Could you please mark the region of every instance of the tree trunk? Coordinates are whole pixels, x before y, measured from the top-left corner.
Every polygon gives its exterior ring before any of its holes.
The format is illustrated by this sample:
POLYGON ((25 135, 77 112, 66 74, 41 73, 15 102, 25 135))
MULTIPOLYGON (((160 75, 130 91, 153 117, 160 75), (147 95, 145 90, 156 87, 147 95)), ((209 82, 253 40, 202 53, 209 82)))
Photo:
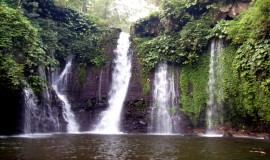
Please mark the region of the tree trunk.
POLYGON ((16 8, 19 8, 21 5, 22 0, 17 0, 17 3, 16 8))
POLYGON ((83 2, 82 7, 82 11, 83 13, 87 13, 87 2, 83 2))

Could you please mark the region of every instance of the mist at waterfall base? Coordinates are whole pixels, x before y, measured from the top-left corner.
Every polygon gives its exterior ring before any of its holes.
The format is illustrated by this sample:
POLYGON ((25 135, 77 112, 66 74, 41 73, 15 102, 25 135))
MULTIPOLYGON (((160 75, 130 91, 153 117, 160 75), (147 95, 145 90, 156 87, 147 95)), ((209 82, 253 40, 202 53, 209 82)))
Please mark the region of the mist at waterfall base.
POLYGON ((120 133, 120 118, 123 105, 127 92, 130 79, 131 75, 131 57, 129 54, 129 48, 130 44, 129 37, 130 35, 126 33, 122 32, 121 31, 118 41, 117 49, 115 50, 115 54, 114 67, 112 75, 112 81, 111 88, 109 94, 109 106, 107 110, 102 112, 100 120, 93 131, 92 130, 93 133, 108 134, 115 134, 120 133))

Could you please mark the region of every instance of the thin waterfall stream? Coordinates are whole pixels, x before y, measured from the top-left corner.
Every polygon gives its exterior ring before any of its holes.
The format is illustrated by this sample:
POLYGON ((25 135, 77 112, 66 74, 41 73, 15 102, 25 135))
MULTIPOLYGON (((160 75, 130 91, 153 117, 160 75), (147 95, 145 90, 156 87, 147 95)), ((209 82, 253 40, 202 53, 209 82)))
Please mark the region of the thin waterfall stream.
POLYGON ((222 67, 220 63, 220 59, 222 51, 223 45, 222 41, 220 40, 213 39, 211 45, 210 57, 209 76, 208 86, 207 91, 209 95, 209 99, 207 103, 208 107, 207 114, 207 134, 215 134, 215 129, 218 123, 222 123, 222 118, 220 114, 220 113, 222 109, 222 105, 223 104, 219 103, 219 99, 222 98, 222 93, 220 85, 221 83, 221 77, 222 67))
POLYGON ((67 125, 67 131, 72 133, 79 132, 79 126, 76 121, 75 118, 74 114, 71 109, 71 106, 65 94, 65 92, 67 88, 68 75, 70 72, 72 64, 72 59, 69 59, 62 73, 58 76, 53 76, 53 84, 52 86, 56 93, 58 97, 63 103, 63 111, 62 113, 65 120, 68 124, 67 125))
POLYGON ((27 134, 28 134, 39 131, 38 130, 38 126, 37 124, 39 120, 37 104, 37 98, 32 89, 28 88, 26 88, 23 90, 24 104, 24 133, 27 134))
POLYGON ((120 118, 123 105, 127 92, 131 75, 131 57, 129 54, 130 41, 129 40, 130 35, 126 33, 122 32, 121 31, 118 41, 117 49, 115 50, 115 54, 116 56, 114 62, 115 64, 114 69, 112 75, 112 81, 111 88, 109 94, 109 106, 107 110, 102 112, 101 114, 101 118, 99 122, 96 126, 93 132, 97 133, 108 134, 120 133, 120 118))

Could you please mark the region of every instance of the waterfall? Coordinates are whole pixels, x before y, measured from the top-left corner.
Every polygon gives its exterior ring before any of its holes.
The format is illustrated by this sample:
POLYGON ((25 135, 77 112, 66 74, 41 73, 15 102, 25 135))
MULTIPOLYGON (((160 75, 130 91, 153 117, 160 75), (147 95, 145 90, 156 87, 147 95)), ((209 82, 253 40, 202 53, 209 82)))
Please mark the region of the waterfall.
POLYGON ((33 90, 29 88, 25 88, 24 90, 23 88, 24 108, 24 133, 28 134, 30 133, 37 132, 38 130, 38 124, 39 120, 38 111, 39 113, 37 106, 37 98, 33 92, 33 90))
POLYGON ((220 40, 218 41, 214 39, 211 44, 210 58, 209 75, 208 87, 207 91, 209 95, 209 99, 207 103, 208 107, 207 112, 207 132, 211 134, 211 133, 215 133, 215 128, 218 123, 221 123, 220 111, 222 110, 222 105, 223 104, 219 103, 218 99, 222 98, 222 91, 220 86, 221 82, 221 78, 222 66, 220 63, 221 56, 223 45, 222 41, 220 40))
POLYGON ((115 64, 112 76, 112 81, 111 88, 109 94, 109 106, 107 110, 102 112, 101 115, 101 119, 99 123, 97 125, 94 131, 96 133, 101 133, 108 134, 119 133, 120 131, 120 120, 121 112, 126 95, 131 75, 131 58, 129 54, 129 48, 130 44, 129 39, 129 34, 122 32, 121 33, 118 42, 117 49, 115 50, 115 54, 116 56, 114 62, 115 64))
MULTIPOLYGON (((42 98, 40 99, 42 99, 41 103, 38 103, 38 99, 31 88, 27 88, 23 89, 23 93, 24 122, 24 133, 28 134, 33 133, 51 132, 55 132, 59 131, 59 121, 57 112, 51 107, 53 107, 51 103, 51 98, 48 86, 45 83, 45 87, 41 94, 42 98)), ((40 65, 38 69, 39 76, 45 80, 47 79, 44 71, 40 65)))
MULTIPOLYGON (((39 125, 42 126, 41 129, 43 132, 47 132, 50 131, 50 132, 54 131, 58 132, 60 127, 58 116, 58 114, 54 112, 55 111, 51 108, 53 107, 51 97, 48 86, 49 85, 45 84, 45 87, 42 93, 42 106, 40 106, 40 110, 39 108, 41 114, 40 117, 40 122, 43 123, 39 125)), ((47 80, 47 77, 44 70, 41 66, 39 66, 38 71, 39 75, 45 80, 47 80)))
POLYGON ((65 120, 68 124, 67 125, 67 131, 70 132, 74 133, 75 132, 79 132, 79 126, 76 121, 75 118, 75 117, 71 109, 71 106, 65 94, 66 88, 67 90, 68 75, 70 72, 72 64, 72 59, 69 59, 62 73, 58 76, 52 76, 53 83, 52 86, 56 93, 58 97, 63 103, 63 109, 62 113, 65 120))
POLYGON ((176 94, 174 80, 174 74, 170 69, 169 71, 167 63, 160 63, 157 68, 155 72, 154 84, 153 99, 153 103, 151 107, 151 121, 150 125, 149 132, 161 134, 168 134, 172 133, 173 129, 173 125, 172 114, 170 113, 172 108, 177 106, 176 94))

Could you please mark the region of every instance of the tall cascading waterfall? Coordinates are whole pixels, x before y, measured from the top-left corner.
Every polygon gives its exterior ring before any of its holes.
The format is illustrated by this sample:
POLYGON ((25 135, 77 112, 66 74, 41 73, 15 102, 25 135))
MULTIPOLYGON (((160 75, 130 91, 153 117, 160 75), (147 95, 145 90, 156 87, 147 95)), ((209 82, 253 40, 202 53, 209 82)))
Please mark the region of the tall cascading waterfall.
POLYGON ((177 106, 177 102, 175 86, 174 74, 172 70, 169 70, 167 63, 163 63, 165 62, 159 64, 155 72, 154 84, 153 97, 153 103, 151 107, 151 119, 150 126, 148 130, 148 132, 152 133, 163 134, 171 134, 173 131, 173 119, 171 111, 173 108, 177 106))
POLYGON ((65 94, 66 88, 67 90, 68 75, 70 72, 72 64, 72 59, 69 59, 63 71, 60 75, 56 76, 55 73, 52 77, 52 86, 59 99, 63 102, 63 109, 62 114, 65 120, 68 124, 67 125, 67 131, 71 133, 74 133, 79 132, 79 126, 76 121, 75 118, 74 114, 71 109, 71 106, 65 94))
POLYGON ((131 57, 129 54, 129 49, 130 43, 129 39, 130 35, 126 33, 122 32, 121 31, 118 41, 117 49, 115 51, 115 57, 116 55, 114 62, 115 64, 112 76, 112 81, 111 88, 109 94, 109 106, 107 110, 102 112, 101 114, 101 118, 99 122, 96 126, 93 132, 95 133, 108 134, 120 133, 120 118, 123 105, 127 92, 131 75, 131 57))
POLYGON ((25 88, 23 91, 24 102, 23 106, 24 110, 24 133, 26 134, 35 133, 33 132, 38 132, 39 113, 39 111, 37 107, 37 98, 32 89, 28 88, 25 88))
POLYGON ((220 63, 221 55, 223 47, 223 43, 222 40, 219 40, 213 39, 211 43, 210 59, 209 74, 208 88, 207 90, 209 95, 209 99, 207 103, 208 107, 207 112, 207 133, 210 134, 214 134, 215 132, 215 128, 218 123, 222 123, 222 118, 221 114, 223 106, 222 105, 219 101, 220 98, 222 98, 222 93, 221 80, 222 82, 221 76, 222 70, 222 66, 220 63))

